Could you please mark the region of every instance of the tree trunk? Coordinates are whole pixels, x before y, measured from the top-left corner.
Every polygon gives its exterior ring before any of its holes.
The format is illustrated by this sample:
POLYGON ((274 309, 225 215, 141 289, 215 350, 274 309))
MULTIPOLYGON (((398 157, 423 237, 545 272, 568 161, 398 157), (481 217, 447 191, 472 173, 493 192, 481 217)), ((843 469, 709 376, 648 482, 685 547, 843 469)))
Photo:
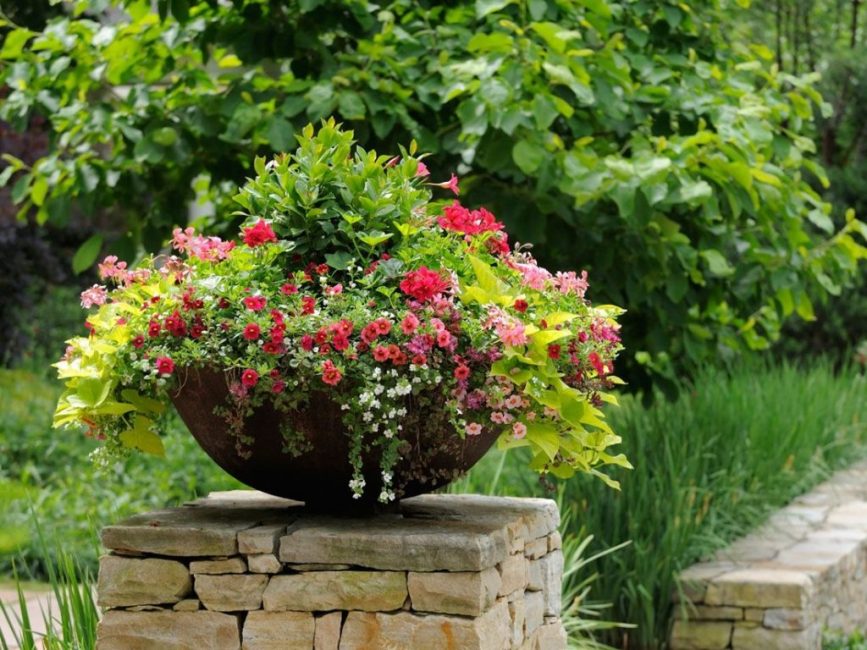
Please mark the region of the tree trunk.
POLYGON ((800 18, 801 6, 800 2, 795 2, 791 19, 791 26, 793 61, 793 70, 794 74, 799 74, 800 42, 799 34, 800 26, 800 18))
POLYGON ((811 23, 811 16, 814 6, 812 3, 805 9, 804 16, 804 26, 809 68, 811 72, 816 70, 816 56, 814 38, 811 23))
POLYGON ((859 11, 861 0, 852 0, 851 8, 851 29, 850 48, 856 48, 858 41, 858 29, 859 11))
POLYGON ((783 65, 782 36, 783 25, 782 4, 782 0, 776 0, 776 56, 778 68, 782 71, 784 66, 783 65))

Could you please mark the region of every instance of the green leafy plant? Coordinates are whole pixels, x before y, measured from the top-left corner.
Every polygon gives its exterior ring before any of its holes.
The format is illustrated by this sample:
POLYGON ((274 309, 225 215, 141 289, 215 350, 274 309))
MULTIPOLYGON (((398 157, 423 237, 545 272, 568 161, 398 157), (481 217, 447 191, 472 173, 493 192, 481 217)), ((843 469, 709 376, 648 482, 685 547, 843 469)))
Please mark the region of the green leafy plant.
POLYGON ((823 650, 863 650, 867 649, 867 639, 863 631, 857 630, 850 634, 846 634, 835 632, 827 632, 823 637, 823 641, 822 646, 823 650))
MULTIPOLYGON (((619 441, 598 407, 617 400, 607 392, 618 383, 612 364, 621 347, 616 318, 621 309, 588 303, 586 274, 548 272, 523 248, 510 249, 503 227, 487 209, 469 210, 456 202, 431 202, 431 186, 459 192, 457 177, 435 184, 413 146, 394 159, 352 147, 352 135, 331 121, 304 129, 297 152, 256 162, 257 174, 236 197, 246 218, 241 245, 175 228, 173 246, 187 257, 150 258, 133 271, 112 255, 99 266, 102 277, 116 286, 111 291, 98 284, 82 293, 82 306, 99 308, 87 318, 91 336, 71 339, 64 359, 55 365, 67 385, 55 412, 54 426, 86 425, 89 435, 104 440, 106 453, 135 449, 161 456, 165 450, 156 429, 170 391, 189 368, 217 368, 227 373, 228 402, 219 409, 239 455, 245 458, 256 433, 244 429, 247 417, 265 403, 287 414, 305 406, 313 392, 327 391, 340 408, 350 436, 351 489, 357 498, 364 492, 363 449, 381 448, 381 502, 401 495, 392 473, 405 442, 402 431, 412 408, 424 407, 432 417, 442 410, 455 436, 476 436, 494 429, 502 448, 530 448, 532 469, 564 478, 584 470, 616 486, 598 467, 629 464, 623 456, 608 453, 619 441)), ((286 430, 286 452, 300 456, 312 441, 286 430)))
MULTIPOLYGON (((0 55, 0 81, 11 89, 0 116, 22 127, 34 112, 51 118, 53 149, 30 166, 9 157, 3 176, 23 214, 61 222, 76 203, 91 212, 104 207, 126 220, 128 237, 109 244, 111 251, 129 258, 139 243, 157 251, 169 226, 186 221, 189 202, 208 201, 215 207, 217 232, 232 232, 237 223, 223 217, 255 156, 288 149, 305 122, 336 114, 352 125, 362 146, 390 150, 414 137, 440 169, 459 169, 469 202, 489 205, 520 241, 540 244, 540 260, 554 269, 583 265, 595 275, 599 301, 630 305, 623 322, 633 353, 625 359, 635 383, 652 372, 667 387, 684 371, 739 350, 764 350, 778 337, 782 321, 797 316, 812 320, 816 300, 839 290, 864 255, 864 226, 852 216, 834 215, 813 187, 828 183, 814 159, 813 110, 828 111, 812 81, 775 69, 771 49, 724 38, 730 3, 539 0, 439 3, 392 0, 375 6, 356 0, 272 3, 261 0, 160 2, 114 0, 111 24, 102 24, 84 0, 39 32, 10 25, 0 55)), ((105 242, 97 235, 78 252, 77 267, 93 264, 105 242)))
MULTIPOLYGON (((628 541, 629 545, 596 561, 591 571, 581 570, 575 578, 599 574, 593 585, 593 598, 613 605, 605 617, 636 627, 603 631, 599 638, 617 648, 665 648, 672 616, 671 596, 677 573, 741 536, 795 496, 805 492, 839 468, 845 467, 867 454, 867 409, 863 397, 865 378, 850 367, 836 373, 830 362, 816 362, 804 366, 751 363, 728 369, 707 367, 682 389, 677 401, 657 400, 651 408, 644 407, 640 399, 629 397, 610 413, 611 424, 618 431, 630 432, 623 444, 627 457, 640 460, 633 471, 621 474, 622 492, 607 490, 579 476, 561 485, 563 503, 576 509, 562 535, 577 537, 594 536, 587 553, 601 552, 628 541)), ((499 476, 497 493, 518 496, 550 496, 552 487, 519 470, 524 459, 492 455, 471 471, 467 480, 457 489, 486 491, 494 476, 499 476)))

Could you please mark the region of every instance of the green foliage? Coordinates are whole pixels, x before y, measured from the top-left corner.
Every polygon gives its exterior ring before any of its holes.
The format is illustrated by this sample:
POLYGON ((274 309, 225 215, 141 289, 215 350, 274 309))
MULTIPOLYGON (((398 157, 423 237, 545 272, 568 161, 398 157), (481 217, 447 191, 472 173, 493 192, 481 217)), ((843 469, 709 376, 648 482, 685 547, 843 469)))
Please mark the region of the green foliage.
POLYGON ((822 646, 823 650, 867 650, 867 639, 863 631, 857 630, 848 635, 840 633, 826 633, 823 639, 822 646))
POLYGON ((87 458, 96 447, 96 441, 86 439, 79 431, 69 431, 61 435, 51 429, 51 413, 60 392, 59 386, 30 372, 0 370, 0 458, 4 459, 0 472, 0 480, 13 480, 27 492, 19 491, 3 511, 4 525, 30 533, 17 548, 0 551, 0 574, 9 573, 14 559, 22 571, 35 577, 47 577, 55 547, 41 544, 30 509, 53 539, 62 539, 64 549, 89 569, 94 569, 98 550, 94 542, 96 531, 108 523, 144 510, 178 504, 195 496, 237 485, 207 458, 189 434, 175 419, 166 431, 174 452, 169 460, 137 458, 98 469, 87 458))
POLYGON ((666 377, 733 350, 767 348, 788 316, 812 317, 815 298, 839 289, 865 251, 852 235, 865 229, 852 219, 834 234, 829 207, 808 184, 825 182, 810 139, 813 110, 822 100, 807 80, 772 70, 768 47, 729 47, 720 32, 724 3, 533 0, 494 2, 423 3, 393 0, 374 7, 358 0, 272 3, 261 0, 160 2, 158 16, 144 0, 121 0, 128 17, 105 26, 80 13, 90 3, 78 2, 73 17, 56 19, 41 33, 12 29, 0 51, 0 80, 13 88, 0 115, 22 126, 33 111, 49 115, 55 134, 53 151, 30 167, 8 158, 14 199, 41 221, 63 220, 74 202, 90 209, 108 205, 127 220, 129 236, 110 247, 127 258, 138 241, 154 250, 170 225, 186 222, 188 201, 204 198, 225 207, 254 155, 289 148, 300 125, 333 114, 351 123, 362 145, 387 150, 414 137, 442 168, 460 168, 471 201, 490 205, 520 239, 542 245, 543 261, 559 266, 585 265, 604 285, 603 301, 629 305, 625 334, 638 365, 666 377))
MULTIPOLYGON (((609 617, 638 626, 633 631, 608 633, 604 638, 615 647, 656 648, 665 642, 672 613, 670 598, 676 573, 740 536, 797 495, 804 492, 835 470, 860 458, 867 448, 867 408, 864 401, 865 377, 848 370, 835 375, 829 363, 821 363, 810 368, 747 366, 733 370, 705 369, 675 402, 658 401, 650 410, 631 398, 610 413, 611 424, 624 434, 624 450, 628 457, 641 460, 632 472, 621 472, 622 492, 607 490, 579 477, 563 485, 562 499, 576 508, 571 534, 579 527, 594 537, 594 548, 603 550, 628 541, 630 545, 599 560, 594 568, 600 574, 593 590, 594 598, 614 604, 609 617)), ((472 471, 465 489, 484 489, 498 473, 501 493, 544 496, 546 489, 512 468, 520 459, 506 458, 502 467, 493 455, 472 471)))

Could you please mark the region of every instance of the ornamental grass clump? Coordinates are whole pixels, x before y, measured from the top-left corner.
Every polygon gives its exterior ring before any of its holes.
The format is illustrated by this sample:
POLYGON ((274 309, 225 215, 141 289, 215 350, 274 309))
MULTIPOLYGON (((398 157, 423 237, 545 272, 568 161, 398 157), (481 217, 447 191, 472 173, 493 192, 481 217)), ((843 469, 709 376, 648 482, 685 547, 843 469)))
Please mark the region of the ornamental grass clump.
MULTIPOLYGON (((436 184, 414 145, 393 159, 353 146, 352 135, 331 121, 305 129, 296 152, 255 162, 256 174, 235 197, 245 218, 237 243, 203 235, 190 228, 174 230, 171 253, 144 259, 134 269, 110 256, 98 268, 104 283, 82 293, 89 336, 73 338, 57 368, 67 387, 57 407, 55 426, 86 425, 88 434, 106 442, 97 454, 126 453, 131 449, 163 454, 158 419, 190 369, 205 368, 224 372, 228 388, 226 402, 217 408, 240 457, 249 454, 257 432, 244 427, 249 416, 264 406, 289 415, 305 408, 314 394, 324 393, 339 406, 348 436, 353 496, 365 493, 364 455, 376 453, 383 503, 402 497, 392 473, 412 434, 405 430, 411 411, 437 413, 459 439, 494 431, 502 448, 530 447, 532 469, 564 478, 582 470, 610 480, 597 469, 606 464, 629 465, 624 457, 608 452, 619 440, 604 420, 601 405, 613 401, 614 361, 621 347, 615 307, 590 305, 587 273, 550 272, 538 265, 527 246, 510 245, 502 224, 485 208, 471 209, 458 203, 458 178, 436 184), (433 201, 434 191, 455 198, 433 201)), ((316 442, 293 429, 290 416, 283 429, 284 453, 301 456, 316 442)))

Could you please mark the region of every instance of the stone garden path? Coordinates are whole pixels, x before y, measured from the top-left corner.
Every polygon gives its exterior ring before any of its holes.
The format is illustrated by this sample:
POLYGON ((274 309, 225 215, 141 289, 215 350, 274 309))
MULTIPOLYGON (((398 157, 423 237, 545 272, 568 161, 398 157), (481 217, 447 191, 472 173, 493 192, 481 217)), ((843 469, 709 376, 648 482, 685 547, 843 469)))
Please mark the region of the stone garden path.
MULTIPOLYGON (((53 597, 51 593, 45 590, 29 590, 24 592, 31 625, 34 632, 41 635, 46 632, 43 613, 53 609, 53 597)), ((0 589, 0 601, 12 617, 19 613, 18 596, 17 591, 9 585, 2 585, 0 589)), ((0 613, 0 638, 5 638, 10 645, 10 650, 17 650, 14 641, 20 630, 11 628, 5 617, 0 613)))

